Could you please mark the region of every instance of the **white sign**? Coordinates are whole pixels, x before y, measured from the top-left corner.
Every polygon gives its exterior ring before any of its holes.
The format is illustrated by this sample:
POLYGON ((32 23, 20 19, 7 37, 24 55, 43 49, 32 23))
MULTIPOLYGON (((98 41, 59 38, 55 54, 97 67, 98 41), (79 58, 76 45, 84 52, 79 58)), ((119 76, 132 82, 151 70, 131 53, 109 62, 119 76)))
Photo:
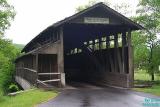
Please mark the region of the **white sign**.
POLYGON ((88 23, 97 24, 109 24, 109 18, 101 18, 89 17, 85 17, 84 19, 84 23, 88 23))
POLYGON ((160 64, 159 66, 159 72, 160 70, 160 64))

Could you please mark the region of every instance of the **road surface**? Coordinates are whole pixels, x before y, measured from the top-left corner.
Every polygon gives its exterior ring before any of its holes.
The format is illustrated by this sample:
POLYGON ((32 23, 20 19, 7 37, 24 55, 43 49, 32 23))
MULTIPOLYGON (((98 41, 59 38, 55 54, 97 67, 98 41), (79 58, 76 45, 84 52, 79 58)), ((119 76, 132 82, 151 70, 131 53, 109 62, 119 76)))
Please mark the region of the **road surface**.
MULTIPOLYGON (((105 88, 93 86, 87 85, 78 85, 82 87, 70 87, 65 89, 61 92, 59 96, 58 96, 54 99, 52 99, 49 101, 38 105, 38 107, 147 107, 143 104, 147 103, 146 100, 147 99, 151 100, 150 99, 150 98, 155 99, 159 99, 159 101, 160 101, 160 97, 154 96, 149 94, 139 93, 141 92, 136 92, 129 90, 124 89, 120 89, 105 87, 105 88)), ((160 102, 157 103, 160 105, 160 102)), ((150 106, 148 107, 152 107, 154 106, 150 106)), ((160 106, 157 106, 155 107, 160 107, 160 106)))

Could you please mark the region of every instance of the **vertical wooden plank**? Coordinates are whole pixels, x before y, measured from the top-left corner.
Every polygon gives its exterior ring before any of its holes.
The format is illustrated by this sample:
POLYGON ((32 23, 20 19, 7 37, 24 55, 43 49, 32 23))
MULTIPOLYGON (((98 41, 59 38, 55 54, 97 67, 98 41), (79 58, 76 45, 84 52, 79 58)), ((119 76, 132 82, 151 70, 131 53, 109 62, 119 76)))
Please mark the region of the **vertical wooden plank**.
POLYGON ((95 48, 95 39, 93 39, 92 42, 92 49, 94 52, 95 48))
POLYGON ((107 54, 108 52, 107 57, 107 61, 109 58, 109 62, 108 60, 111 70, 110 72, 114 72, 114 67, 113 60, 111 56, 110 47, 110 36, 107 35, 106 38, 106 44, 107 54))
POLYGON ((110 43, 108 42, 110 41, 109 38, 110 40, 109 36, 106 36, 106 48, 108 49, 110 47, 110 43))
POLYGON ((98 41, 99 45, 99 50, 103 49, 102 48, 102 42, 100 37, 98 38, 99 42, 98 41))
POLYGON ((38 56, 40 55, 36 54, 35 56, 35 58, 36 56, 35 61, 36 59, 35 64, 36 62, 35 67, 37 72, 36 73, 36 84, 38 88, 38 82, 37 84, 38 76, 38 56))
POLYGON ((122 73, 126 73, 127 72, 126 69, 127 71, 126 67, 127 63, 126 65, 126 57, 125 53, 126 39, 126 32, 124 30, 122 33, 122 73))
MULTIPOLYGON (((122 72, 122 58, 121 57, 119 48, 118 43, 118 37, 117 38, 117 60, 119 71, 121 74, 122 72)), ((118 34, 116 35, 118 36, 118 34)))
POLYGON ((118 60, 117 56, 118 44, 118 36, 115 32, 114 37, 114 66, 115 72, 119 72, 118 65, 118 61, 117 58, 118 60))
POLYGON ((99 53, 98 51, 99 62, 101 63, 100 66, 102 64, 101 68, 102 66, 103 68, 100 69, 104 70, 104 67, 103 67, 105 62, 105 59, 103 58, 102 47, 102 37, 101 36, 98 38, 99 42, 99 53))
POLYGON ((128 83, 128 87, 133 87, 134 83, 134 72, 133 59, 133 53, 132 49, 131 36, 131 31, 129 28, 128 33, 128 60, 129 72, 129 76, 128 80, 129 78, 128 83))

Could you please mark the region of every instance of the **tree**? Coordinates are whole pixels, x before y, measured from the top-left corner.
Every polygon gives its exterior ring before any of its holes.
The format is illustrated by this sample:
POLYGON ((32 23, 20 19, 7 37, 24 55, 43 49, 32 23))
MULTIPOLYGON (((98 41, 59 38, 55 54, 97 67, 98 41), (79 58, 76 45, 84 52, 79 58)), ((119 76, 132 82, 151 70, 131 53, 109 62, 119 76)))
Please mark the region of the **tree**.
POLYGON ((4 90, 2 91, 6 93, 8 90, 9 85, 14 82, 14 78, 13 77, 15 69, 14 66, 14 61, 16 57, 20 54, 20 50, 19 50, 14 46, 10 40, 6 39, 0 39, 0 90, 4 90))
POLYGON ((12 5, 8 4, 7 0, 0 0, 0 9, 1 7, 0 14, 0 38, 3 36, 4 32, 10 25, 10 21, 14 18, 15 14, 15 13, 14 9, 12 5))
POLYGON ((146 43, 147 39, 146 36, 139 31, 136 31, 132 33, 132 41, 134 48, 134 68, 137 69, 145 69, 146 65, 147 65, 147 61, 149 54, 149 49, 147 47, 146 43))
POLYGON ((153 71, 156 73, 160 74, 159 68, 160 64, 160 44, 156 45, 153 49, 153 57, 151 62, 153 62, 153 71))
POLYGON ((148 50, 149 48, 149 55, 147 61, 147 66, 146 66, 148 70, 148 72, 151 76, 151 80, 154 81, 155 67, 154 69, 155 62, 152 62, 156 60, 153 60, 155 56, 154 55, 154 48, 156 48, 159 44, 159 42, 156 35, 160 33, 159 29, 160 23, 160 1, 158 0, 141 0, 139 4, 139 7, 137 11, 138 16, 134 19, 139 23, 142 24, 146 29, 144 31, 140 32, 145 35, 147 39, 146 43, 147 47, 148 50))
POLYGON ((87 8, 92 6, 98 2, 95 0, 90 0, 86 5, 82 5, 76 8, 76 12, 79 12, 87 8))
MULTIPOLYGON (((106 5, 111 7, 115 10, 124 15, 128 15, 127 14, 132 12, 130 11, 129 10, 129 5, 124 3, 118 4, 111 4, 108 0, 104 0, 103 1, 103 3, 106 5)), ((95 4, 103 0, 92 0, 90 0, 87 4, 83 5, 80 6, 76 8, 76 12, 82 11, 83 10, 94 5, 95 4)))
POLYGON ((10 83, 13 82, 14 66, 14 61, 17 56, 18 55, 20 51, 14 47, 11 41, 7 39, 3 38, 5 37, 3 36, 5 31, 10 25, 11 20, 13 20, 15 15, 15 13, 14 9, 12 5, 8 4, 7 0, 0 0, 0 10, 1 8, 0 13, 0 94, 2 89, 4 93, 6 91, 10 83))

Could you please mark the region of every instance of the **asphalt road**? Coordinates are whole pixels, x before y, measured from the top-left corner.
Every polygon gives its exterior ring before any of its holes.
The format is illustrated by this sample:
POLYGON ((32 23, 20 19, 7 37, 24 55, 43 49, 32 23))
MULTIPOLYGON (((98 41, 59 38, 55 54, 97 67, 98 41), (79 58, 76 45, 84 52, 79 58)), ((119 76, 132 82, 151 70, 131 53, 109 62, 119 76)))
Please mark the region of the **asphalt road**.
MULTIPOLYGON (((145 103, 145 99, 149 99, 150 101, 150 98, 155 99, 159 99, 160 97, 155 96, 148 94, 141 93, 139 92, 135 92, 130 90, 122 89, 118 89, 106 87, 105 88, 90 86, 87 85, 87 86, 75 88, 69 88, 65 89, 61 92, 59 96, 58 95, 55 99, 51 99, 50 101, 41 104, 37 106, 40 107, 147 107, 142 104, 145 103)), ((159 101, 158 103, 160 104, 160 100, 159 101)), ((154 106, 150 106, 148 107, 152 107, 154 106)), ((156 107, 160 107, 160 106, 156 106, 156 107)))

